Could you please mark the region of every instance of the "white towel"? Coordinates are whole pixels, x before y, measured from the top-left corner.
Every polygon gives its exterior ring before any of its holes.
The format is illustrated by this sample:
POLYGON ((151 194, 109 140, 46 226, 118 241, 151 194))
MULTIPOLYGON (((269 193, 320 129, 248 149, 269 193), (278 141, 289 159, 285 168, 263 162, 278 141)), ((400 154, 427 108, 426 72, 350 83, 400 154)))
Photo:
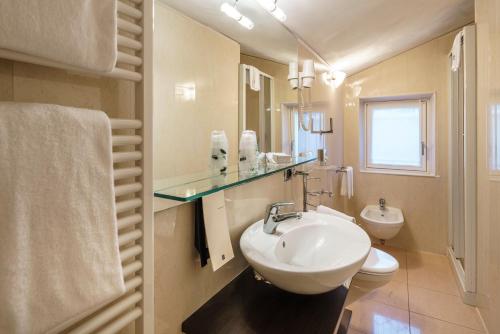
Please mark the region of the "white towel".
POLYGON ((249 66, 249 80, 250 88, 255 91, 260 91, 260 76, 261 72, 255 67, 253 66, 249 66))
POLYGON ((116 6, 116 0, 51 0, 47 1, 33 0, 1 0, 0 5, 0 48, 14 51, 58 62, 86 70, 97 72, 110 72, 116 64, 117 51, 116 36, 117 29, 116 6))
POLYGON ((55 333, 78 318, 122 294, 125 290, 118 245, 113 179, 111 131, 109 120, 103 112, 52 105, 0 102, 0 274, 0 293, 2 304, 0 311, 0 333, 55 333))
POLYGON ((341 178, 341 182, 340 195, 342 196, 346 196, 350 199, 354 196, 353 177, 353 168, 349 166, 345 168, 345 172, 342 172, 341 178))
POLYGON ((316 210, 316 212, 326 214, 332 215, 342 219, 346 220, 350 222, 356 223, 356 222, 355 218, 345 214, 344 213, 328 207, 321 205, 319 205, 316 210))
POLYGON ((463 31, 460 31, 455 37, 452 48, 452 56, 451 54, 452 59, 451 70, 455 72, 459 69, 460 65, 461 53, 462 39, 464 35, 463 31))

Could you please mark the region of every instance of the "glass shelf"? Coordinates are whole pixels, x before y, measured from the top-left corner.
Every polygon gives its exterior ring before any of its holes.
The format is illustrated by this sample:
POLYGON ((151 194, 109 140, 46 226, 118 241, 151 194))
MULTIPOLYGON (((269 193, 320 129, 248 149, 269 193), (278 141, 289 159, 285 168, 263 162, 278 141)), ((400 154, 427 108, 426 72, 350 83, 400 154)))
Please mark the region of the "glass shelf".
POLYGON ((293 158, 291 163, 275 165, 268 165, 251 174, 239 171, 238 166, 229 166, 226 174, 222 175, 215 175, 208 171, 200 173, 172 178, 155 181, 154 188, 154 196, 161 198, 185 202, 189 202, 204 196, 212 194, 219 191, 233 187, 259 179, 287 169, 317 160, 315 157, 308 158, 293 158))

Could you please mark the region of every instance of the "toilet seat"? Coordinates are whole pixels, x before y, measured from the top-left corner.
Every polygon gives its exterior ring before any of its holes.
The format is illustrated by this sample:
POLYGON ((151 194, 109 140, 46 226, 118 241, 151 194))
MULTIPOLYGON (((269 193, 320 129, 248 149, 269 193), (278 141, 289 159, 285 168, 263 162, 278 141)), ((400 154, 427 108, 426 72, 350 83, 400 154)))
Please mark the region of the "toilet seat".
POLYGON ((398 261, 394 257, 387 253, 381 250, 372 247, 366 260, 363 265, 359 271, 359 273, 370 275, 391 275, 398 270, 399 266, 398 261))

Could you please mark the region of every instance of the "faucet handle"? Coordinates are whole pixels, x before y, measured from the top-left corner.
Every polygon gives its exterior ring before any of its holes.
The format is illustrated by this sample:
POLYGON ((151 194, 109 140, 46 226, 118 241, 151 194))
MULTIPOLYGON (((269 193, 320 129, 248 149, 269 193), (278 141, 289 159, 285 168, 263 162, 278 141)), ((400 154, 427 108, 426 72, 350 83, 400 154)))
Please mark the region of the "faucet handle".
POLYGON ((296 204, 293 202, 275 202, 270 205, 271 208, 278 208, 286 206, 293 206, 296 204))
POLYGON ((384 198, 380 198, 379 201, 379 206, 381 209, 385 208, 385 206, 386 202, 384 198))
POLYGON ((267 218, 272 212, 274 208, 275 210, 275 212, 273 213, 277 214, 279 210, 280 207, 289 206, 293 206, 296 204, 292 202, 276 202, 269 205, 267 211, 267 218))

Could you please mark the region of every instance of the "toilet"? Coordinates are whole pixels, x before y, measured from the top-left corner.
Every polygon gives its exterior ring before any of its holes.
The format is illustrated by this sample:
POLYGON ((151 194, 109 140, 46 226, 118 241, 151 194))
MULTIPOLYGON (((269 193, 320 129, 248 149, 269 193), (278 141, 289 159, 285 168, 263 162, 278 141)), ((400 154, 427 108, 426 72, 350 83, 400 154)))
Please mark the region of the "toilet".
POLYGON ((391 255, 379 249, 372 247, 368 256, 362 267, 353 278, 350 285, 346 305, 349 305, 370 292, 390 282, 399 267, 398 261, 391 255))
MULTIPOLYGON (((346 303, 346 305, 349 305, 358 299, 372 291, 390 282, 396 272, 399 268, 399 263, 393 256, 377 248, 371 247, 369 254, 358 273, 354 275, 350 285, 346 303)), ((355 219, 341 212, 325 206, 321 205, 315 210, 319 213, 333 215, 343 220, 347 223, 355 223, 355 219)), ((399 210, 401 217, 396 214, 396 219, 402 220, 402 214, 399 210)), ((391 212, 394 212, 394 208, 390 208, 391 212)))

